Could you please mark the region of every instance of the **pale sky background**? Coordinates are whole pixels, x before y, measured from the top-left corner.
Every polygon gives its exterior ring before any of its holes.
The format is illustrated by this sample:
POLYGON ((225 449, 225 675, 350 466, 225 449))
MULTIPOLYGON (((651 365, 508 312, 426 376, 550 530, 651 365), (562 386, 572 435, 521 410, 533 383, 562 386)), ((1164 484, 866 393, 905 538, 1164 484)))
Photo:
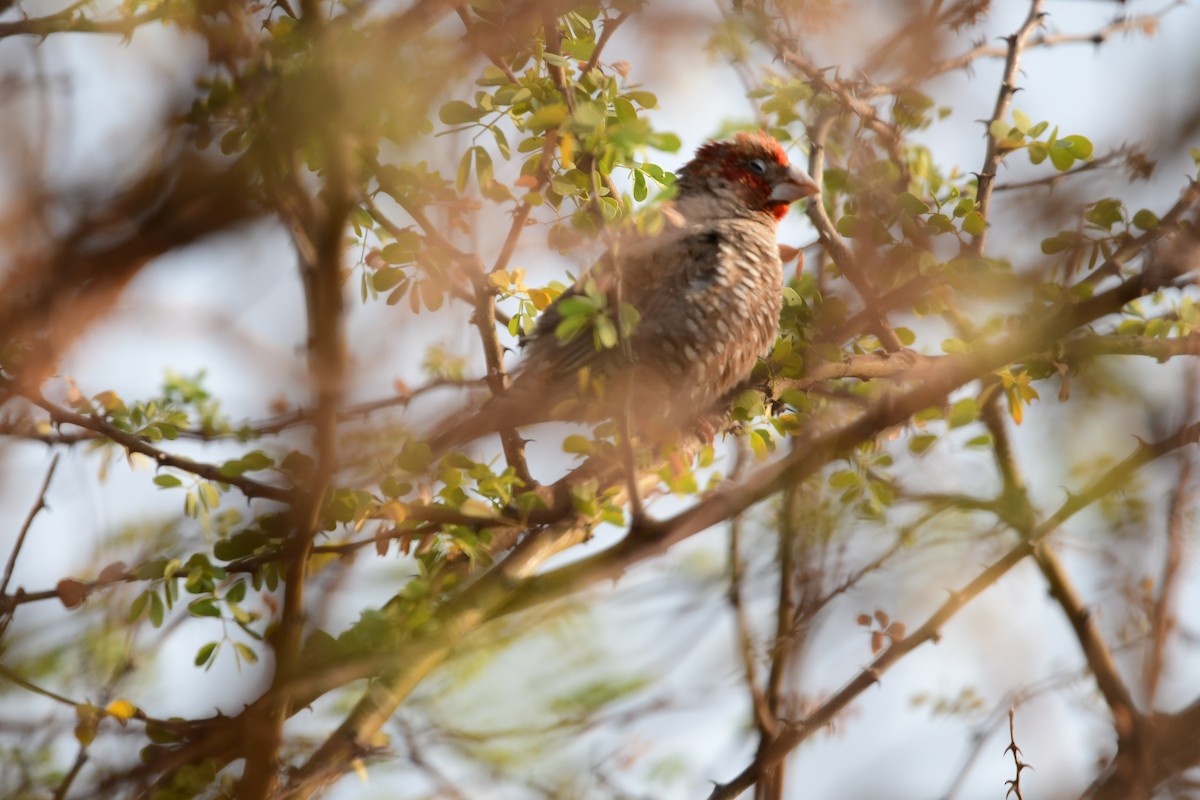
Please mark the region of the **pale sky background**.
MULTIPOLYGON (((167 367, 187 375, 206 368, 208 386, 234 420, 266 416, 265 399, 304 399, 301 298, 286 238, 277 226, 262 224, 164 258, 137 278, 118 308, 69 353, 61 368, 89 395, 108 388, 133 399, 156 393, 167 367)), ((601 636, 580 635, 579 648, 604 644, 603 668, 670 677, 650 692, 669 696, 679 707, 618 731, 601 729, 570 743, 572 769, 629 758, 615 780, 633 796, 668 800, 706 796, 705 779, 728 780, 753 756, 728 607, 720 587, 726 535, 716 528, 639 567, 615 588, 603 585, 588 595, 601 636), (664 783, 654 777, 657 764, 678 758, 689 780, 664 783)), ((952 697, 968 687, 979 690, 989 710, 1009 691, 1081 664, 1074 638, 1032 564, 1022 565, 952 620, 938 646, 927 646, 905 659, 839 721, 835 735, 815 737, 797 751, 789 771, 793 798, 936 798, 944 791, 966 744, 963 724, 910 706, 920 692, 952 697)), ((37 68, 60 88, 50 118, 61 135, 43 141, 46 170, 60 186, 112 186, 136 174, 154 151, 154 123, 174 97, 187 94, 205 56, 201 45, 171 30, 149 25, 125 45, 113 37, 83 36, 0 41, 0 75, 32 75, 37 68)), ((1027 53, 1016 108, 1092 139, 1098 155, 1122 144, 1131 130, 1169 126, 1172 109, 1192 108, 1200 71, 1195 45, 1200 29, 1200 7, 1175 9, 1154 38, 1121 34, 1099 49, 1081 44, 1027 53)), ((65 452, 48 503, 17 566, 13 584, 43 590, 65 575, 92 577, 102 564, 89 563, 94 544, 127 526, 180 514, 181 494, 152 488, 149 471, 114 463, 104 484, 95 482, 97 462, 80 452, 65 452)), ((881 606, 914 628, 944 596, 944 590, 969 580, 952 547, 903 558, 827 612, 796 683, 808 698, 831 695, 870 659, 867 635, 853 624, 854 614, 881 606)), ((705 58, 697 41, 668 38, 647 42, 630 23, 614 38, 608 56, 634 63, 632 76, 660 97, 654 125, 680 135, 684 148, 659 162, 675 168, 725 121, 749 116, 742 86, 730 68, 705 58)), ((1017 739, 1034 770, 1023 777, 1028 797, 1074 796, 1094 772, 1093 759, 1108 747, 1106 712, 1087 679, 1021 706, 1017 739)), ((134 701, 155 716, 204 713, 216 704, 232 713, 255 694, 266 664, 238 673, 230 657, 206 673, 190 668, 192 653, 210 634, 165 636, 154 685, 136 684, 134 701), (229 693, 240 682, 244 698, 229 693)), ((472 336, 380 305, 360 306, 353 280, 349 340, 358 364, 391 364, 358 376, 355 399, 383 397, 398 376, 417 386, 420 375, 402 373, 403 348, 434 339, 466 351, 472 336)), ((434 678, 420 695, 497 728, 557 681, 565 648, 554 639, 503 656, 479 683, 442 698, 434 678), (513 709, 496 701, 499 684, 513 709)), ((919 135, 944 168, 977 169, 982 159, 982 124, 994 103, 1001 62, 993 60, 941 80, 930 89, 955 111, 947 121, 919 135)), ((46 449, 29 443, 0 449, 0 553, 6 554, 45 473, 46 449)), ((1045 452, 1045 441, 1060 441, 1063 464, 1088 458, 1089 437, 1061 438, 1068 417, 1046 390, 1016 437, 1022 456, 1045 452)), ((989 461, 943 444, 911 466, 912 481, 958 487, 974 471, 980 494, 992 487, 989 461)), ((410 565, 391 558, 368 564, 372 579, 324 613, 336 631, 393 593, 410 565)), ((1188 159, 1160 162, 1153 183, 1126 187, 1120 173, 1103 173, 1109 191, 1162 213, 1195 169, 1188 159)), ((998 729, 986 743, 961 797, 1000 798, 1013 768, 998 729)), ((1119 5, 1089 0, 1051 0, 1047 31, 1091 32, 1111 20, 1119 5)), ((1064 531, 1069 563, 1078 572, 1100 553, 1083 514, 1064 531)), ((389 784, 387 766, 373 768, 370 789, 349 776, 329 797, 408 797, 389 784)), ((65 635, 37 626, 62 619, 62 609, 33 604, 20 609, 15 629, 35 637, 65 635)), ((1029 8, 1025 2, 996 0, 987 28, 989 39, 1014 31, 1029 8)), ((1197 694, 1199 672, 1177 665, 1161 695, 1164 709, 1197 694)), ((581 267, 544 257, 538 236, 528 236, 516 264, 545 271, 581 267)), ((238 450, 180 442, 169 449, 215 462, 238 450)), ((0 201, 21 192, 19 164, 0 164, 0 201)), ((793 214, 780 237, 789 244, 808 244, 815 237, 805 221, 793 214)), ((1033 482, 1039 501, 1051 509, 1061 502, 1063 482, 1033 482)), ((889 530, 864 528, 854 541, 869 550, 887 546, 889 530)), ((1189 551, 1186 607, 1200 603, 1195 554, 1189 551)), ((839 39, 831 43, 828 63, 846 64, 858 43, 839 39)), ((1 99, 0 114, 20 114, 34 127, 38 109, 1 99)), ((991 242, 1006 255, 1036 252, 1038 235, 1028 242, 991 242)), ((1128 425, 1129 434, 1147 435, 1142 421, 1097 417, 1096 426, 1128 425)), ((1165 403, 1179 384, 1148 363, 1165 403)), ((318 733, 327 718, 301 715, 295 725, 318 733)), ((1030 173, 1029 164, 1018 154, 1002 177, 1030 173)), ((1130 2, 1127 10, 1145 14, 1166 2, 1130 2)), ((483 228, 481 237, 502 235, 503 219, 483 228)), ((1029 466, 1065 475, 1062 462, 1029 466)), ((603 535, 582 554, 611 540, 603 535)))

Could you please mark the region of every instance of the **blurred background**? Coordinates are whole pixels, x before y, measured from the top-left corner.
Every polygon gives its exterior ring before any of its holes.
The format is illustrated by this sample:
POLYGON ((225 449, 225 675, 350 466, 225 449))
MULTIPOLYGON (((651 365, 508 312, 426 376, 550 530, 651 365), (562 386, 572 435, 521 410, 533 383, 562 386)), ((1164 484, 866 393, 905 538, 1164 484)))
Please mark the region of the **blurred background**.
MULTIPOLYGON (((1063 298, 1082 300, 1165 263, 1173 272, 1135 305, 1121 305, 953 388, 920 412, 849 444, 772 496, 608 580, 586 581, 557 601, 499 617, 455 643, 327 792, 326 797, 701 798, 754 762, 766 737, 752 706, 767 694, 778 727, 804 719, 1021 540, 992 425, 1004 428, 1037 524, 1145 442, 1164 440, 1195 420, 1195 288, 1186 282, 1192 205, 1169 220, 1178 230, 1151 241, 1145 209, 1164 220, 1197 173, 1200 10, 1185 2, 1047 0, 1022 45, 1011 104, 995 126, 1010 37, 1029 26, 1030 2, 412 2, 162 2, 0 2, 0 227, 4 288, 0 320, 0 551, 8 562, 0 605, 0 794, 14 797, 253 796, 242 779, 254 736, 215 757, 191 746, 204 735, 153 721, 238 719, 312 659, 311 645, 281 670, 279 630, 370 638, 372 620, 404 596, 406 620, 437 610, 507 553, 474 531, 405 527, 414 507, 510 509, 485 488, 510 466, 499 442, 474 445, 471 464, 425 475, 395 460, 439 420, 480 403, 487 367, 477 326, 480 293, 492 292, 511 369, 521 320, 603 253, 586 173, 597 164, 619 197, 608 224, 638 224, 670 194, 671 175, 705 140, 748 128, 772 131, 795 163, 808 165, 813 131, 826 123, 824 206, 877 295, 853 287, 810 213, 789 214, 778 239, 797 250, 784 326, 805 366, 775 352, 760 372, 795 381, 797 396, 759 397, 692 467, 665 475, 645 499, 651 516, 667 520, 798 451, 799 433, 844 427, 886 391, 917 391, 922 371, 818 378, 813 364, 892 350, 854 315, 906 286, 918 288, 882 311, 908 352, 936 359, 1041 325, 1063 298), (316 524, 299 624, 282 611, 288 564, 292 505, 191 468, 195 463, 314 497, 316 524), (1009 151, 998 168, 980 245, 977 182, 991 144, 1009 151), (1071 135, 1087 140, 1064 166, 1033 153, 1071 135), (565 119, 552 111, 564 80, 579 104, 565 119), (464 252, 493 272, 514 242, 501 279, 475 275, 464 252), (886 240, 856 233, 846 216, 882 227, 886 240), (242 551, 227 544, 250 530, 257 538, 242 551), (584 118, 590 102, 609 127, 584 118), (327 309, 332 285, 345 306, 327 309)), ((1096 664, 1034 559, 1028 557, 984 590, 792 753, 756 797, 1000 798, 1015 775, 1007 711, 1014 713, 1025 797, 1080 797, 1111 775, 1123 724, 1094 678, 1096 664)), ((1185 447, 1128 474, 1054 532, 1052 542, 1140 714, 1186 711, 1199 697, 1192 452, 1185 447)), ((300 771, 364 693, 363 674, 289 711, 277 746, 284 764, 300 771)), ((579 426, 542 426, 530 434, 529 471, 547 486, 585 460, 562 443, 579 426)), ((629 525, 617 502, 590 518, 587 538, 538 566, 544 573, 619 546, 629 525)), ((1138 787, 1143 796, 1189 797, 1191 761, 1138 787)))

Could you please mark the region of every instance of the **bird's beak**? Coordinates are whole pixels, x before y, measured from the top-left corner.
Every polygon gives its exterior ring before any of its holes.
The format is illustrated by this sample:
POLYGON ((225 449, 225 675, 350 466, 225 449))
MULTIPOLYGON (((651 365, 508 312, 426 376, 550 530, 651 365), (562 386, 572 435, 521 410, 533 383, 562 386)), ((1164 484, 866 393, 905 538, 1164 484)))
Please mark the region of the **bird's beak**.
POLYGON ((769 198, 772 202, 790 203, 800 199, 818 194, 821 189, 811 177, 797 167, 793 165, 788 167, 785 177, 775 185, 769 198))

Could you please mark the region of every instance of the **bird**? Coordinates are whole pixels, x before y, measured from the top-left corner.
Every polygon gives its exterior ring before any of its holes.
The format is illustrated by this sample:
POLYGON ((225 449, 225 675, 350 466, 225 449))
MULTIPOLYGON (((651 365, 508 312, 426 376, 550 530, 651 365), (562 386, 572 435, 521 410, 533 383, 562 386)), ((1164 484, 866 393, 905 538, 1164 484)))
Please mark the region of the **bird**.
POLYGON ((552 420, 597 421, 627 413, 637 434, 659 439, 718 409, 719 403, 748 378, 758 358, 770 351, 777 337, 782 304, 783 270, 776 238, 778 226, 793 202, 819 194, 817 183, 789 161, 781 144, 767 133, 740 133, 731 139, 706 141, 678 172, 675 198, 663 207, 664 226, 657 234, 619 236, 605 255, 541 313, 532 331, 519 342, 524 352, 508 387, 465 418, 451 417, 427 440, 434 456, 492 433, 552 420))

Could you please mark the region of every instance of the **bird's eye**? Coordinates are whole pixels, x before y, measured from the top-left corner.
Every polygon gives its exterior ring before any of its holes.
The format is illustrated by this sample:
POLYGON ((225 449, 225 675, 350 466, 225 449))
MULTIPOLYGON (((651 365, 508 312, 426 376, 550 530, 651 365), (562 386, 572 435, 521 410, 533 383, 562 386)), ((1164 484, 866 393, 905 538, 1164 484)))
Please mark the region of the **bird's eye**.
POLYGON ((767 171, 767 165, 765 161, 761 159, 756 158, 750 160, 747 164, 750 171, 759 175, 765 175, 767 171))

